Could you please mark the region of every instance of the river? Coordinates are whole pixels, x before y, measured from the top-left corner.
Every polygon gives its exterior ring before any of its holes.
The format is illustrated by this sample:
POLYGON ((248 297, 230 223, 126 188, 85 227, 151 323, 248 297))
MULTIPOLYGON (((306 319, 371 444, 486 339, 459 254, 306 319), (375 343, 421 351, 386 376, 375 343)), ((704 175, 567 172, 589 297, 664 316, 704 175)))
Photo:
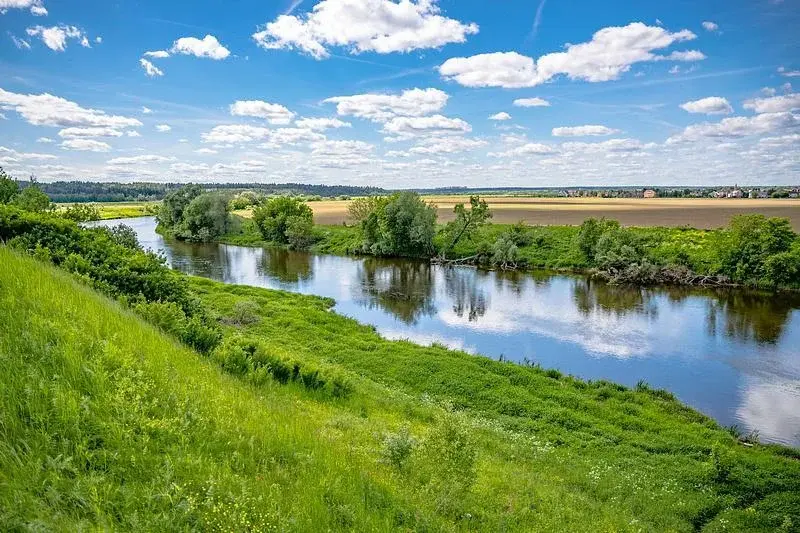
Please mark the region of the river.
POLYGON ((171 267, 186 273, 222 281, 324 296, 336 299, 335 311, 376 327, 382 336, 428 344, 436 342, 465 351, 518 362, 529 361, 586 379, 605 379, 634 387, 642 379, 653 387, 668 389, 685 402, 727 426, 737 424, 744 432, 757 431, 761 440, 800 446, 800 294, 764 294, 740 290, 715 290, 676 288, 650 289, 612 286, 580 276, 511 272, 488 272, 465 267, 444 267, 416 261, 332 256, 218 244, 189 244, 165 239, 156 233, 154 217, 97 222, 105 226, 123 223, 134 228, 143 247, 163 253, 171 267))

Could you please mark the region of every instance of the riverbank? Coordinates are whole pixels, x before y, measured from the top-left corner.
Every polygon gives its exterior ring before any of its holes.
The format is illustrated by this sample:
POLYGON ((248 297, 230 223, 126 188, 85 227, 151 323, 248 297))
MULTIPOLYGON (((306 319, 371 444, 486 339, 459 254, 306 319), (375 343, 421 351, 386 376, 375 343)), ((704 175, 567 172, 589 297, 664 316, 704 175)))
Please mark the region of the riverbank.
POLYGON ((6 326, 0 333, 5 362, 18 370, 2 374, 1 398, 11 418, 4 424, 6 445, 27 442, 27 453, 0 456, 6 483, 0 485, 1 522, 15 526, 30 522, 127 527, 229 527, 293 529, 413 528, 489 530, 707 530, 792 531, 799 522, 797 498, 800 467, 796 450, 741 442, 711 420, 643 383, 634 390, 606 382, 585 383, 554 371, 500 362, 456 351, 382 339, 373 329, 329 311, 331 300, 190 278, 189 287, 224 333, 221 347, 206 358, 181 347, 122 307, 71 281, 66 275, 0 248, 0 316, 6 326), (280 361, 293 361, 303 379, 282 381, 275 370, 280 361), (32 488, 50 485, 48 499, 32 488), (89 504, 89 513, 77 504, 76 495, 89 504), (48 463, 43 458, 58 455, 63 463, 48 463), (35 420, 45 421, 44 431, 30 424, 35 420), (34 402, 23 391, 39 390, 34 402), (77 400, 89 397, 89 403, 78 409, 77 400), (339 380, 339 392, 325 384, 339 380), (73 377, 53 382, 52 375, 73 377))
MULTIPOLYGON (((792 265, 794 255, 800 257, 800 239, 795 238, 795 252, 787 257, 789 265, 776 267, 785 275, 785 281, 776 283, 755 278, 750 280, 734 279, 724 274, 722 264, 729 249, 737 245, 731 243, 731 234, 724 229, 706 230, 688 227, 631 227, 620 230, 631 243, 635 242, 636 253, 616 260, 617 265, 607 268, 600 268, 589 260, 580 243, 580 226, 536 226, 501 224, 488 224, 479 228, 469 238, 463 239, 449 252, 445 262, 476 265, 486 269, 499 268, 511 270, 545 270, 593 275, 612 282, 646 285, 688 285, 742 287, 789 290, 800 290, 800 283, 796 281, 798 268, 792 265), (500 239, 510 237, 514 248, 513 257, 501 264, 494 260, 492 246, 500 239), (625 271, 626 266, 634 262, 643 263, 643 267, 625 271)), ((340 255, 362 255, 363 236, 359 226, 325 226, 315 225, 315 243, 308 250, 313 253, 340 255)), ((217 242, 246 246, 277 246, 264 240, 253 220, 233 215, 235 221, 232 231, 218 238, 217 242)), ((434 244, 440 249, 444 247, 446 238, 440 225, 434 244)))

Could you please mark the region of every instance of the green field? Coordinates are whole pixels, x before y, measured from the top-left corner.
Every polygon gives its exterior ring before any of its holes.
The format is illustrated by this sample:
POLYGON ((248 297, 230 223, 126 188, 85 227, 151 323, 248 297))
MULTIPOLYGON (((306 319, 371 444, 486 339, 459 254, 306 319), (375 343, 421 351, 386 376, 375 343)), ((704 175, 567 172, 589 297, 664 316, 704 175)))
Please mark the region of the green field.
POLYGON ((634 390, 605 382, 587 383, 551 371, 499 362, 455 351, 381 339, 373 329, 330 312, 330 300, 191 278, 188 286, 225 338, 208 357, 186 348, 119 304, 80 284, 65 273, 0 246, 0 362, 6 371, 0 374, 0 530, 308 530, 663 531, 797 531, 800 524, 800 455, 786 448, 743 443, 709 419, 644 384, 634 390))

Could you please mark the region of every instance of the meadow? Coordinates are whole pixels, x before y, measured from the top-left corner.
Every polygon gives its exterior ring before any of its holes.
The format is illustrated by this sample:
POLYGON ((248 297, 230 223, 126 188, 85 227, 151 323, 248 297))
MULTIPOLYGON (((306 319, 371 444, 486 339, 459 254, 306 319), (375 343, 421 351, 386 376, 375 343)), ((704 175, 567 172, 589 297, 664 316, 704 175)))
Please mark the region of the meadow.
MULTIPOLYGON (((146 216, 151 216, 156 215, 159 202, 97 202, 89 204, 96 206, 99 211, 100 219, 105 220, 121 218, 130 218, 146 216)), ((74 204, 57 204, 57 209, 62 210, 74 204)))

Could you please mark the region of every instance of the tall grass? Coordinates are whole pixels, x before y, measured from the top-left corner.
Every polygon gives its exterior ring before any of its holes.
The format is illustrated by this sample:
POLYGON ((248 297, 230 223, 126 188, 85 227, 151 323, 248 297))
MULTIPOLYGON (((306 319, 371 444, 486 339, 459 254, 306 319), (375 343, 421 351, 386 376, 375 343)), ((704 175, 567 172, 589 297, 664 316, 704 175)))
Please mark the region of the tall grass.
POLYGON ((196 279, 190 284, 224 332, 225 342, 208 357, 191 351, 123 307, 79 284, 65 273, 0 248, 0 530, 95 530, 166 531, 179 530, 384 531, 388 530, 593 531, 789 530, 797 531, 800 468, 797 454, 784 448, 743 444, 710 420, 643 385, 638 392, 605 382, 590 384, 559 375, 443 349, 383 340, 371 329, 329 312, 329 300, 196 279), (246 345, 247 338, 258 344, 258 359, 272 369, 290 360, 318 370, 315 380, 337 375, 349 383, 348 394, 333 394, 300 380, 258 379, 256 365, 226 368, 223 348, 246 345))

